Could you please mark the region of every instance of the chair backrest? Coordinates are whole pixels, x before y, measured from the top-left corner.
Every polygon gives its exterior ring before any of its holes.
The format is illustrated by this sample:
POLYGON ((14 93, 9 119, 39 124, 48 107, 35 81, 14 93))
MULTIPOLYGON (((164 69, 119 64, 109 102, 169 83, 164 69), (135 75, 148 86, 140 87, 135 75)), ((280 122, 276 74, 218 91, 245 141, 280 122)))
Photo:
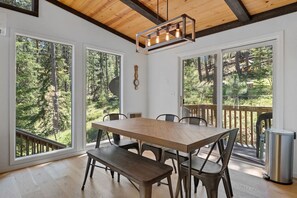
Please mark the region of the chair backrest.
POLYGON ((190 116, 188 117, 184 117, 179 120, 180 123, 194 124, 195 125, 202 126, 206 126, 208 125, 207 121, 203 118, 190 116))
POLYGON ((201 173, 203 169, 213 150, 216 144, 217 144, 221 154, 218 160, 217 161, 218 164, 220 160, 221 162, 222 160, 222 167, 221 172, 222 172, 226 169, 229 162, 236 137, 239 129, 233 129, 221 135, 215 142, 212 146, 201 168, 199 172, 200 173, 201 173), (228 143, 224 144, 224 141, 227 137, 227 142, 228 143))
POLYGON ((179 117, 177 115, 171 114, 159 114, 161 115, 157 116, 156 120, 162 120, 174 122, 176 121, 177 123, 179 121, 179 117))
POLYGON ((263 129, 265 130, 269 128, 271 128, 272 124, 272 116, 273 118, 272 112, 267 112, 269 113, 264 113, 259 115, 256 123, 256 134, 260 134, 263 130, 263 129))
MULTIPOLYGON (((111 114, 107 114, 103 117, 103 121, 112 120, 118 120, 127 119, 127 116, 125 114, 119 113, 109 113, 111 114)), ((116 142, 120 140, 120 135, 112 133, 113 139, 116 142)), ((108 134, 107 132, 107 136, 110 142, 110 139, 108 134)))

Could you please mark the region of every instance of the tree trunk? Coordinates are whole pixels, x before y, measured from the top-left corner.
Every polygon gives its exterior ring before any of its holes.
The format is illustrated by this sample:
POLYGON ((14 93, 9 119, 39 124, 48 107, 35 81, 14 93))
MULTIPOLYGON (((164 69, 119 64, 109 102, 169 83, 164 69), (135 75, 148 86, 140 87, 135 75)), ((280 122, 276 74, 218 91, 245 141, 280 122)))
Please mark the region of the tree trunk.
POLYGON ((53 91, 52 95, 53 109, 54 107, 52 122, 53 120, 53 127, 55 140, 57 141, 56 133, 57 134, 59 130, 59 112, 58 93, 58 84, 57 71, 55 57, 55 47, 54 43, 52 43, 50 44, 51 50, 50 48, 51 56, 51 84, 54 90, 53 91))
POLYGON ((107 53, 105 53, 105 68, 106 82, 106 97, 108 97, 109 86, 109 82, 108 67, 108 63, 107 58, 108 60, 107 55, 107 53))
POLYGON ((240 76, 241 75, 240 62, 240 51, 237 51, 235 55, 235 67, 238 75, 240 76))
POLYGON ((204 58, 205 70, 207 82, 211 81, 210 80, 208 68, 208 65, 207 56, 204 56, 204 58))
POLYGON ((202 77, 201 64, 201 59, 202 58, 198 57, 197 64, 199 77, 199 81, 202 82, 203 78, 202 77))

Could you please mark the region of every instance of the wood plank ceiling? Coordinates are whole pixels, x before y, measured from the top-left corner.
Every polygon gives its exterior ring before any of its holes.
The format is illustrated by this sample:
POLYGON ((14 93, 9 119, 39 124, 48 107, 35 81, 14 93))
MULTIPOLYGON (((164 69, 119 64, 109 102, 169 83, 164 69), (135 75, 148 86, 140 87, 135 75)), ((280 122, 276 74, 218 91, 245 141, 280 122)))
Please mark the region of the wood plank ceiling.
MULTIPOLYGON (((168 0, 168 20, 185 13, 196 20, 196 25, 195 30, 196 34, 196 38, 218 32, 245 25, 275 17, 297 11, 297 0, 168 0)), ((116 34, 129 41, 134 42, 136 33, 154 26, 167 20, 167 1, 165 0, 46 0, 91 22, 116 34), (157 10, 157 2, 159 1, 159 13, 157 10)))

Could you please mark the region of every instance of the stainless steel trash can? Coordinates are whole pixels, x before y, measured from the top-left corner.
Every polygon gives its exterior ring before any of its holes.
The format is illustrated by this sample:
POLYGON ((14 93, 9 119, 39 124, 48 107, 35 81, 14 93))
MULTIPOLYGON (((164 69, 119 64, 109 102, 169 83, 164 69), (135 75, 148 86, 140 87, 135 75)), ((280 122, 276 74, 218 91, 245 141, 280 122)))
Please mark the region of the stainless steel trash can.
POLYGON ((293 164, 294 144, 294 140, 296 135, 295 132, 283 130, 275 129, 268 129, 266 132, 266 152, 265 161, 266 165, 265 165, 267 173, 267 179, 276 182, 284 184, 292 184, 293 180, 293 164))

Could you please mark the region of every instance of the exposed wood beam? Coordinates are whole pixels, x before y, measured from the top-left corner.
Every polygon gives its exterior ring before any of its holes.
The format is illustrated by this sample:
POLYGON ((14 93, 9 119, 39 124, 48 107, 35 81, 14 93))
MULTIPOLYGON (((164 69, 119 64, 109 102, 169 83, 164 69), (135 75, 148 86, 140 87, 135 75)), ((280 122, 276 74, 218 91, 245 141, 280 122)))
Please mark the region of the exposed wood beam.
MULTIPOLYGON (((113 29, 106 25, 86 15, 81 13, 74 9, 69 7, 66 5, 62 3, 57 0, 45 0, 69 12, 90 22, 118 36, 135 44, 136 42, 135 40, 119 32, 114 29, 113 29)), ((143 47, 145 46, 141 44, 142 48, 143 47)))
POLYGON ((235 14, 239 21, 244 22, 249 21, 251 19, 250 15, 241 0, 225 0, 225 1, 234 14, 235 14))
POLYGON ((137 0, 121 0, 121 2, 122 2, 137 12, 151 21, 156 24, 159 24, 165 22, 166 20, 157 15, 157 14, 141 3, 137 0))
POLYGON ((250 24, 258 22, 265 20, 283 15, 292 13, 297 11, 297 3, 293 3, 279 8, 278 8, 268 11, 258 14, 252 16, 251 20, 250 20, 246 22, 237 21, 231 22, 210 28, 200 31, 196 32, 195 36, 197 38, 210 35, 216 33, 220 32, 250 24))

